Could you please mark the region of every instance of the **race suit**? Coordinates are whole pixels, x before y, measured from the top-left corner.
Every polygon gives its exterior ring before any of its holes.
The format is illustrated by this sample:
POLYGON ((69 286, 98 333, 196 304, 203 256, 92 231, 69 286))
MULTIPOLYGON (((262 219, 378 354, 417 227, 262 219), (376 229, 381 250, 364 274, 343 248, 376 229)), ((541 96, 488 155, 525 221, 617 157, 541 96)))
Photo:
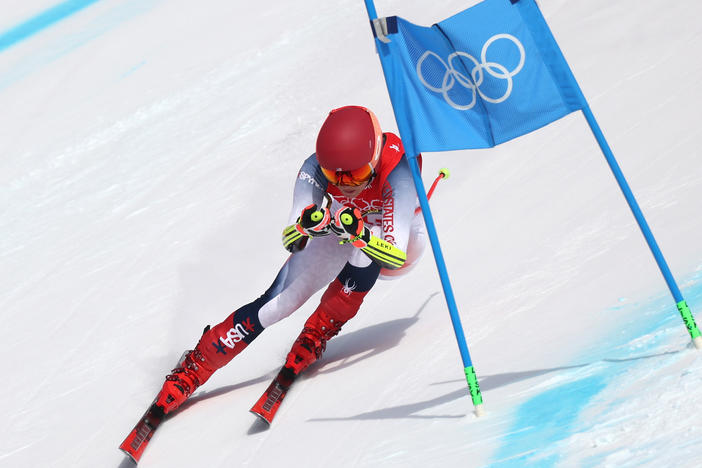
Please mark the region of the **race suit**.
POLYGON ((310 238, 304 249, 290 255, 270 287, 262 296, 231 314, 224 322, 206 331, 198 346, 209 362, 218 368, 225 364, 258 336, 266 328, 288 316, 303 305, 314 293, 328 285, 318 309, 309 319, 316 315, 335 324, 334 335, 343 323, 355 315, 364 297, 379 277, 390 279, 409 270, 420 258, 424 248, 426 235, 421 214, 416 214, 417 200, 410 169, 399 138, 391 133, 385 133, 383 146, 375 177, 359 196, 353 199, 344 198, 337 188, 328 182, 322 173, 315 154, 305 160, 297 176, 289 224, 295 223, 304 207, 313 203, 323 207, 327 193, 333 200, 330 209, 332 213, 344 206, 356 207, 362 212, 364 222, 375 236, 393 244, 407 254, 405 265, 399 270, 383 270, 359 249, 348 243, 342 245, 335 234, 310 238))

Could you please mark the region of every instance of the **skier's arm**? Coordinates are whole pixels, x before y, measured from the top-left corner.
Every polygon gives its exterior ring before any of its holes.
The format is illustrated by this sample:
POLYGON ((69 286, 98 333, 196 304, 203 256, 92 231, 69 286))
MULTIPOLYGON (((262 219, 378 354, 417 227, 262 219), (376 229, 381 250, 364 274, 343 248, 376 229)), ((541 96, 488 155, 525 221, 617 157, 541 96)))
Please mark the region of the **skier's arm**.
POLYGON ((298 174, 293 193, 293 202, 288 221, 288 226, 283 230, 282 241, 285 248, 292 253, 304 248, 308 235, 326 235, 324 228, 320 223, 324 219, 328 220, 328 216, 317 219, 317 207, 321 207, 328 182, 324 177, 315 156, 311 155, 303 164, 298 174))
POLYGON ((349 207, 342 207, 334 214, 334 219, 330 225, 330 229, 341 239, 341 243, 350 243, 354 246, 360 249, 372 260, 382 267, 392 269, 400 268, 406 260, 406 256, 405 252, 386 241, 372 234, 371 230, 365 225, 361 212, 357 208, 349 207))
POLYGON ((302 210, 309 204, 314 204, 321 206, 328 185, 328 181, 323 175, 314 154, 305 160, 297 176, 293 194, 293 202, 289 217, 288 225, 296 222, 302 210))

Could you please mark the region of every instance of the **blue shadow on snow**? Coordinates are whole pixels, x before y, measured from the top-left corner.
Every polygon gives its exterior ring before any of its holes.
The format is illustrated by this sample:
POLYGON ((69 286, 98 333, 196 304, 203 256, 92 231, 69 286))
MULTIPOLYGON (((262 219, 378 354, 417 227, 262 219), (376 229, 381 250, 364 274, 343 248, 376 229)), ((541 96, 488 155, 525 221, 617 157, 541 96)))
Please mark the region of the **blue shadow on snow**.
MULTIPOLYGON (((670 295, 662 293, 646 302, 614 307, 609 312, 625 313, 629 320, 605 336, 600 345, 585 352, 586 362, 597 363, 588 366, 581 379, 576 377, 580 370, 567 370, 564 379, 573 371, 568 382, 546 390, 534 396, 516 408, 511 426, 489 464, 491 468, 553 467, 559 464, 561 451, 553 445, 588 428, 579 418, 583 411, 610 383, 629 368, 640 365, 643 358, 654 358, 677 353, 679 351, 657 352, 673 336, 688 335, 670 295), (613 355, 620 354, 619 358, 604 358, 613 355), (598 354, 599 361, 593 358, 593 354, 598 354), (650 353, 646 357, 640 353, 650 353)), ((698 271, 686 284, 683 293, 698 322, 702 319, 702 271, 698 271)), ((586 462, 588 466, 597 466, 599 460, 595 457, 586 462)))

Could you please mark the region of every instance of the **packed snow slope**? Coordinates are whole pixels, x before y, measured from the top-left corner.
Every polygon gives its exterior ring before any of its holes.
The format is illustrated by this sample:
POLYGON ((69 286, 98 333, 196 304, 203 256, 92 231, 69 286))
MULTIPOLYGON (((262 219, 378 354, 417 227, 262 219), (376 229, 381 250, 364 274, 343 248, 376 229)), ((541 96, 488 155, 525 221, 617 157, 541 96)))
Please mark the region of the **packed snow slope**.
MULTIPOLYGON (((0 399, 0 467, 63 467, 130 466, 116 448, 150 402, 181 353, 195 344, 204 325, 217 323, 264 291, 287 256, 279 241, 298 167, 313 150, 317 131, 330 108, 356 103, 373 108, 388 132, 396 129, 362 0, 325 0, 256 2, 163 0, 4 0, 0 9, 0 335, 4 399, 0 399)), ((299 312, 268 330, 231 364, 217 373, 153 438, 140 467, 394 466, 398 467, 700 466, 702 359, 694 349, 656 265, 581 114, 573 114, 547 127, 494 149, 424 155, 424 180, 429 184, 441 166, 450 168, 452 177, 440 185, 431 203, 488 414, 475 418, 431 252, 409 277, 377 285, 357 316, 289 394, 270 430, 264 430, 248 411, 273 376, 319 298, 315 296, 299 312)), ((693 0, 543 0, 539 3, 616 155, 693 312, 702 322, 702 131, 699 108, 702 101, 702 4, 693 0)), ((378 12, 428 26, 472 5, 474 1, 376 0, 378 12)))

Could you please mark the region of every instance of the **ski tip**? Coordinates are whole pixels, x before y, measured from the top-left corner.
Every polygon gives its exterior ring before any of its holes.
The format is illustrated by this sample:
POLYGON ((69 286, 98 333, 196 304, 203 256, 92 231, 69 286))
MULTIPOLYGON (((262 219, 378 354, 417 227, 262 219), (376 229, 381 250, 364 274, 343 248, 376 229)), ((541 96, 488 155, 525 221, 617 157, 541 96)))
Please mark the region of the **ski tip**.
POLYGON ((259 412, 252 408, 250 411, 250 413, 258 417, 260 421, 262 421, 268 426, 270 426, 272 422, 272 418, 269 415, 259 412))
POLYGON ((135 467, 137 465, 139 460, 128 450, 120 446, 119 448, 122 453, 126 456, 128 460, 132 460, 131 461, 135 467))
POLYGON ((249 435, 253 435, 263 433, 269 431, 271 427, 270 423, 264 416, 259 414, 252 410, 251 413, 257 416, 249 429, 247 433, 249 435))

